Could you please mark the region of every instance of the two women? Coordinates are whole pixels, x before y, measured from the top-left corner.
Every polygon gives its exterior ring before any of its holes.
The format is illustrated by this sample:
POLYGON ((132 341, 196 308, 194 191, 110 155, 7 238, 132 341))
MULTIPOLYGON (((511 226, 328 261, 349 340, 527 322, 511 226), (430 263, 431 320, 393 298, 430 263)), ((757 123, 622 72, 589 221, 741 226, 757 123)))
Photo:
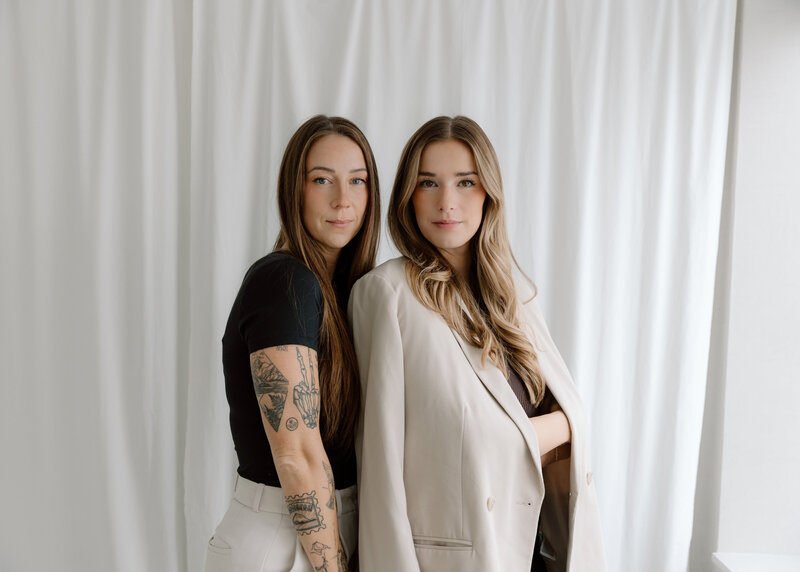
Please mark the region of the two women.
POLYGON ((234 502, 208 545, 207 570, 344 570, 355 540, 353 438, 357 415, 361 414, 357 439, 360 511, 359 559, 362 571, 453 571, 605 570, 581 404, 527 283, 512 276, 512 257, 505 229, 502 187, 497 158, 483 131, 468 118, 437 118, 423 125, 407 144, 400 162, 389 209, 390 233, 404 257, 387 262, 354 283, 374 265, 379 209, 377 174, 369 146, 355 127, 343 120, 315 117, 300 128, 289 143, 278 180, 282 227, 275 252, 252 265, 233 306, 222 346, 232 431, 240 463, 234 502), (349 304, 355 348, 342 316, 352 286, 349 304))

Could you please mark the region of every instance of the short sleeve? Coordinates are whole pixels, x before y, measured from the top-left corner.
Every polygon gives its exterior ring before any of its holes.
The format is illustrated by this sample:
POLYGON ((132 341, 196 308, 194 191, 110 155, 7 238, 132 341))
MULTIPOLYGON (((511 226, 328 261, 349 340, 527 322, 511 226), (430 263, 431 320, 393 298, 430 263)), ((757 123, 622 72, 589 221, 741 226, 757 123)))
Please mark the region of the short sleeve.
POLYGON ((315 275, 303 264, 289 255, 273 253, 253 266, 244 279, 240 294, 240 307, 238 329, 250 353, 268 347, 293 344, 304 345, 318 351, 318 337, 322 316, 322 292, 315 275))

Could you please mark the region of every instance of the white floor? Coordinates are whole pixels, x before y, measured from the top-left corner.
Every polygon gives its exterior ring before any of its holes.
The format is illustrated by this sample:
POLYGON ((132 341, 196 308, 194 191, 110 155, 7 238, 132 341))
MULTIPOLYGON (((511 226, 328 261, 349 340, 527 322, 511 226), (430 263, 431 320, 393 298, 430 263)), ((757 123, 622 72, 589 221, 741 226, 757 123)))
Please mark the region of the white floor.
POLYGON ((713 553, 713 559, 719 570, 726 572, 800 572, 800 555, 783 555, 748 553, 713 553))

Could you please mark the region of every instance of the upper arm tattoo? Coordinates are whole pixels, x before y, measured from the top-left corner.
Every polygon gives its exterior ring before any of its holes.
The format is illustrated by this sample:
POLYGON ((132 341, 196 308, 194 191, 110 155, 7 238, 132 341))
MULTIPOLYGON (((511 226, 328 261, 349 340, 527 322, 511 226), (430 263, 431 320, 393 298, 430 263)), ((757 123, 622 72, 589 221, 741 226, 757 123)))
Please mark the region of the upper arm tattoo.
POLYGON ((251 371, 257 399, 264 416, 275 431, 278 432, 288 392, 288 380, 264 352, 260 351, 254 354, 251 364, 251 371))
POLYGON ((320 396, 319 389, 314 380, 314 369, 310 348, 308 351, 308 357, 310 373, 309 375, 302 355, 299 348, 296 348, 296 352, 297 358, 300 368, 302 379, 293 389, 293 402, 300 412, 303 422, 308 428, 313 429, 317 427, 319 415, 320 396))

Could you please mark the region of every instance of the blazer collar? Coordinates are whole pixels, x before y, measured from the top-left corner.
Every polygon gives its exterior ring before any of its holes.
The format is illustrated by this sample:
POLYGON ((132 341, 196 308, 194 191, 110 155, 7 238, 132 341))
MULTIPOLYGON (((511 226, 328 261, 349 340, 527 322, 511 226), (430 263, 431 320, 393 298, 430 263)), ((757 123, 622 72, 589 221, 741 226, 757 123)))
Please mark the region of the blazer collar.
POLYGON ((537 438, 530 422, 504 375, 492 362, 487 360, 485 369, 481 364, 481 349, 470 344, 457 333, 451 329, 453 334, 474 371, 487 390, 515 423, 521 432, 536 465, 539 469, 538 474, 541 481, 541 462, 537 438))

